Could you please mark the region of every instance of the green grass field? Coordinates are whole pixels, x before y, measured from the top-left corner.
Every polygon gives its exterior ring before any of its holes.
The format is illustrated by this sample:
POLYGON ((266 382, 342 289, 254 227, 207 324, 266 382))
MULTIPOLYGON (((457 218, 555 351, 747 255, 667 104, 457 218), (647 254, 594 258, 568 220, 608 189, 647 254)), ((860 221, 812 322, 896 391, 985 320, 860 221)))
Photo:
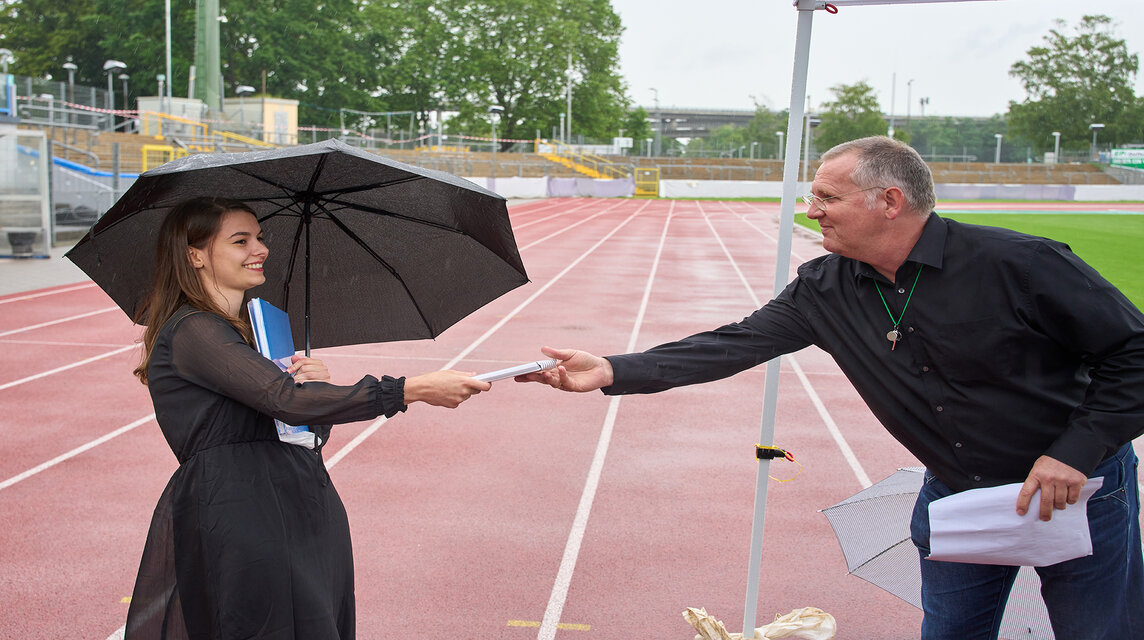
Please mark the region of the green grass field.
MULTIPOLYGON (((940 212, 942 216, 967 223, 1008 228, 1021 232, 1050 238, 1068 244, 1075 253, 1095 268, 1107 279, 1114 284, 1139 308, 1144 309, 1144 215, 1080 214, 1059 214, 1051 213, 1023 214, 940 212)), ((796 222, 816 231, 819 225, 799 212, 796 216, 796 222)))

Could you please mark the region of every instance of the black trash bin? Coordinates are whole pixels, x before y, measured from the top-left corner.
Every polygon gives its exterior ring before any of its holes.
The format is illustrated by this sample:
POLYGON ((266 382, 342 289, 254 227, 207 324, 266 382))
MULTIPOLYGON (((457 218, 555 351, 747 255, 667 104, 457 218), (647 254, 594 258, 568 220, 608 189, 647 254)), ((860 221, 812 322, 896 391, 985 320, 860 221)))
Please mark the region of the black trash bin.
POLYGON ((8 240, 11 247, 13 257, 22 258, 29 258, 34 256, 34 248, 38 231, 9 231, 7 234, 8 240))

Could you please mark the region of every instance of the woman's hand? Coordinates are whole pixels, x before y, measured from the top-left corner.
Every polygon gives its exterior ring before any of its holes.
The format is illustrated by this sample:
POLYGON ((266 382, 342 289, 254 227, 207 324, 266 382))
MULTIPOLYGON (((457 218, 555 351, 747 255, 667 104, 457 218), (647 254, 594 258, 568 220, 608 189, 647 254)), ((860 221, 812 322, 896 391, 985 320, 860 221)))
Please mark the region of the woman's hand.
POLYGON ((330 374, 325 364, 320 360, 295 354, 291 359, 292 365, 285 371, 293 376, 296 383, 301 383, 309 381, 320 381, 329 382, 331 378, 330 374))
POLYGON ((451 370, 443 370, 407 378, 404 385, 404 404, 408 405, 418 401, 431 405, 455 408, 473 395, 491 389, 491 383, 481 381, 472 377, 476 373, 451 370))

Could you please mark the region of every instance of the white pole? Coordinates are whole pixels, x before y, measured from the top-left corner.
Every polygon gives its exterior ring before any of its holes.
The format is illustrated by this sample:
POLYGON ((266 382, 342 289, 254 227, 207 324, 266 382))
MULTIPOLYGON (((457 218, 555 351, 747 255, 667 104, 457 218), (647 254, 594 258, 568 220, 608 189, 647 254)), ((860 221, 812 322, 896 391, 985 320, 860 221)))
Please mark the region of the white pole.
POLYGON ((166 0, 165 3, 166 52, 165 50, 166 64, 166 74, 167 82, 166 87, 167 109, 169 109, 170 98, 172 97, 171 86, 173 83, 172 66, 171 25, 171 4, 170 0, 166 0))
POLYGON ((913 79, 907 80, 907 98, 906 121, 906 127, 908 133, 910 129, 911 106, 912 94, 912 85, 913 79))
POLYGON ((571 110, 572 106, 572 89, 571 85, 572 75, 572 54, 568 53, 568 65, 566 73, 566 114, 566 133, 565 144, 571 144, 572 116, 571 110))
POLYGON ((810 97, 807 95, 806 104, 806 109, 803 117, 805 126, 802 143, 803 149, 802 180, 804 183, 808 181, 808 174, 810 159, 810 97))
MULTIPOLYGON (((798 17, 791 96, 786 139, 778 250, 776 262, 774 291, 776 295, 786 287, 792 246, 793 223, 796 195, 800 144, 813 15, 815 0, 797 0, 798 17)), ((747 588, 744 611, 743 636, 745 640, 754 638, 766 504, 769 474, 769 460, 760 460, 758 464, 747 588)), ((767 363, 759 444, 770 446, 773 441, 781 364, 781 358, 775 358, 767 363)))
POLYGON ((890 109, 890 114, 888 132, 889 137, 893 138, 895 129, 894 124, 894 113, 896 98, 896 72, 892 74, 892 85, 890 109))

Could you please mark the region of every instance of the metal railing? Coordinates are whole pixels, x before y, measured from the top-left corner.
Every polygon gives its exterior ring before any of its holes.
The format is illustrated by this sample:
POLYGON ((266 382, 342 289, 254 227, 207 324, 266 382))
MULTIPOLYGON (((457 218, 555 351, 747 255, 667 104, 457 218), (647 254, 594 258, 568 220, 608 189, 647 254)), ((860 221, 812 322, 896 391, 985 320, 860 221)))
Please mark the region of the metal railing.
POLYGON ((36 97, 18 96, 16 106, 16 110, 19 117, 35 124, 93 130, 107 130, 113 127, 114 115, 71 104, 48 95, 36 97))
POLYGON ((207 137, 209 129, 208 125, 202 122, 179 116, 153 111, 145 111, 140 114, 140 131, 142 135, 163 138, 170 136, 192 136, 207 137))
POLYGON ((553 155, 566 160, 578 166, 589 170, 598 176, 607 179, 620 179, 630 177, 632 169, 630 164, 621 164, 600 156, 581 151, 578 147, 557 141, 542 142, 538 139, 535 144, 538 150, 549 146, 553 151, 553 155))

